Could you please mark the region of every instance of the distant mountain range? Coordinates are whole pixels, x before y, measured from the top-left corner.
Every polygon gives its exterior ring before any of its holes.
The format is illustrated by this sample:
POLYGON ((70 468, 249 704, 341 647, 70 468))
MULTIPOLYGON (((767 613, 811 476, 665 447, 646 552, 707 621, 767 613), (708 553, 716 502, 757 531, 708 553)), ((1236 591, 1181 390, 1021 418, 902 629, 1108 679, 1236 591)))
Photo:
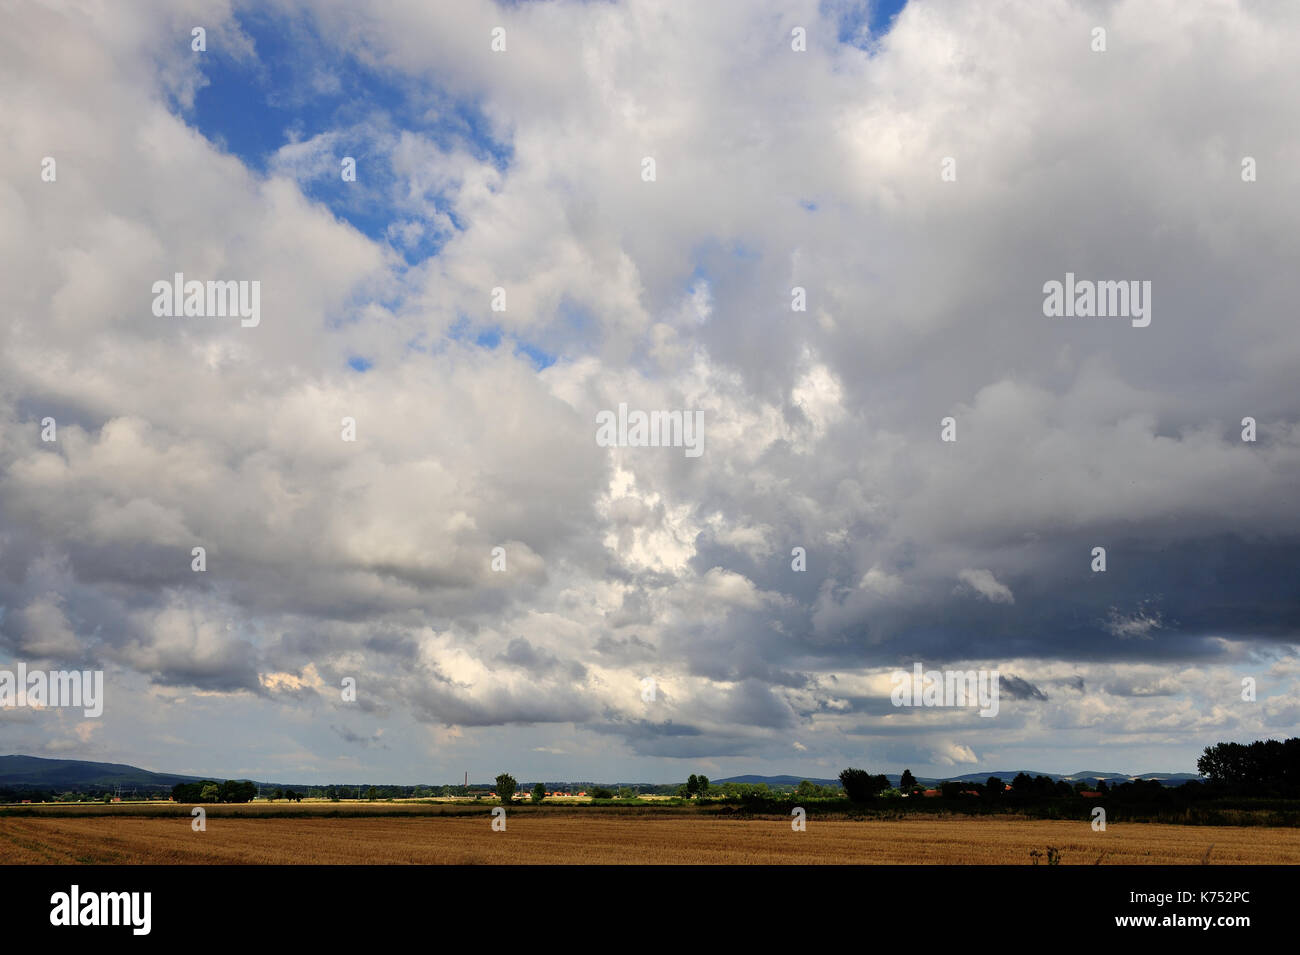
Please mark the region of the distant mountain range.
MULTIPOLYGON (((229 778, 223 775, 196 776, 153 772, 124 764, 65 759, 53 759, 20 755, 0 756, 0 787, 57 791, 112 790, 170 791, 176 784, 207 779, 220 781, 229 778)), ((261 786, 282 787, 284 784, 260 782, 261 786)))
MULTIPOLYGON (((1113 772, 1087 771, 1065 774, 1027 770, 991 771, 941 777, 915 776, 919 784, 932 785, 945 781, 985 783, 990 777, 997 777, 1009 784, 1017 775, 1024 773, 1032 777, 1043 776, 1072 783, 1082 781, 1104 780, 1109 784, 1128 782, 1138 779, 1153 780, 1172 786, 1202 778, 1196 774, 1180 773, 1146 773, 1133 775, 1113 772)), ((742 775, 710 781, 716 784, 730 783, 767 784, 771 786, 783 786, 796 785, 804 779, 816 784, 839 786, 839 780, 785 775, 772 776, 752 775, 742 775)), ((891 785, 898 786, 902 775, 886 773, 891 785)))
POLYGON ((1140 779, 1145 780, 1155 780, 1167 785, 1180 785, 1185 782, 1200 780, 1200 775, 1193 773, 1152 773, 1130 774, 1095 771, 1082 771, 1069 774, 1064 774, 1026 770, 971 773, 943 778, 955 781, 985 782, 989 778, 995 776, 1008 783, 1022 772, 1032 777, 1043 775, 1055 780, 1064 780, 1071 783, 1080 781, 1105 780, 1108 784, 1128 782, 1140 779))
POLYGON ((51 759, 19 755, 0 756, 0 785, 15 788, 59 789, 68 790, 86 788, 108 789, 122 787, 170 788, 178 783, 197 781, 200 777, 155 773, 124 764, 92 762, 77 760, 51 759))
MULTIPOLYGON (((227 778, 220 774, 203 777, 153 772, 124 764, 10 755, 0 757, 0 787, 60 791, 128 789, 168 790, 177 783, 227 778)), ((918 783, 932 785, 947 780, 962 782, 983 782, 993 775, 1009 783, 1020 772, 1070 782, 1103 779, 1110 783, 1121 783, 1136 779, 1152 779, 1167 785, 1176 785, 1201 778, 1194 773, 1146 773, 1133 775, 1113 772, 1088 771, 1066 774, 1022 770, 978 772, 946 777, 917 777, 918 783)), ((792 775, 763 776, 750 774, 712 780, 716 784, 729 783, 765 783, 771 786, 794 786, 804 779, 819 785, 839 786, 838 779, 817 778, 792 775)), ((252 780, 263 787, 280 787, 286 784, 252 780)), ((896 774, 886 774, 891 784, 897 786, 901 777, 896 774)), ((650 785, 646 784, 611 783, 606 785, 650 785)), ((292 784, 297 788, 306 788, 306 784, 292 784)))
MULTIPOLYGON (((787 775, 767 776, 749 774, 730 777, 723 779, 709 780, 714 784, 734 783, 741 784, 757 784, 764 783, 770 786, 795 786, 805 779, 814 784, 840 786, 839 780, 787 775)), ((896 780, 897 777, 891 777, 891 781, 896 780)))

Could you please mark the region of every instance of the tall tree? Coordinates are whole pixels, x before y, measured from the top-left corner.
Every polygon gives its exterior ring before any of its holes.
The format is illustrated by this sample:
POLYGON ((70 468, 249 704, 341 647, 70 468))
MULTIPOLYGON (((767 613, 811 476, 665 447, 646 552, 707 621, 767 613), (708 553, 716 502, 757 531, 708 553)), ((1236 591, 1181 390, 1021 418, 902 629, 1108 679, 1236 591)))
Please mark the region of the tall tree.
POLYGON ((905 769, 901 777, 899 787, 902 792, 910 792, 918 786, 917 780, 909 769, 905 769))
POLYGON ((839 775, 839 779, 846 795, 854 802, 860 802, 870 799, 888 786, 887 776, 881 775, 873 775, 864 770, 850 767, 842 771, 839 775))
POLYGON ((1247 744, 1223 742, 1207 748, 1197 762, 1197 770, 1213 784, 1256 788, 1265 787, 1287 793, 1300 789, 1300 737, 1284 740, 1260 740, 1247 744))
POLYGON ((509 804, 518 788, 517 782, 513 776, 504 773, 496 776, 496 791, 502 803, 509 804))

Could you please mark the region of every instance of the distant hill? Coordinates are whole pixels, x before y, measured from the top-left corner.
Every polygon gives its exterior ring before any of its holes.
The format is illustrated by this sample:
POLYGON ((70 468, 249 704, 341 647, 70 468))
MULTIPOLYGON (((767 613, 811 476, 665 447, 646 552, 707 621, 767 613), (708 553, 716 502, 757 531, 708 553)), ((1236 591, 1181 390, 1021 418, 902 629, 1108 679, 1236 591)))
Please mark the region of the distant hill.
MULTIPOLYGON (((1197 774, 1177 773, 1146 773, 1133 775, 1113 772, 1085 771, 1068 774, 1052 773, 1033 770, 1004 770, 1000 771, 986 771, 941 777, 916 776, 919 785, 934 785, 942 781, 969 782, 983 783, 995 776, 1008 784, 1021 773, 1034 777, 1042 775, 1055 780, 1064 780, 1071 783, 1080 781, 1101 779, 1106 780, 1108 784, 1128 782, 1137 779, 1152 779, 1171 786, 1177 786, 1185 782, 1201 779, 1197 774)), ((838 779, 829 779, 787 775, 766 776, 750 774, 711 781, 717 784, 730 783, 767 784, 771 786, 797 786, 804 778, 818 785, 840 786, 838 779)), ((900 784, 901 774, 886 774, 891 785, 896 787, 900 784)))
MULTIPOLYGON (((111 790, 117 788, 155 791, 169 790, 177 783, 211 779, 225 779, 220 775, 203 777, 154 772, 123 764, 45 758, 19 755, 0 756, 0 788, 55 791, 111 790)), ((1192 773, 1147 773, 1135 775, 1095 771, 1085 771, 1067 775, 1029 770, 979 771, 948 777, 917 777, 918 784, 934 785, 945 779, 960 782, 983 782, 995 775, 1008 784, 1021 772, 1031 776, 1043 776, 1072 783, 1083 780, 1104 779, 1109 783, 1121 783, 1136 779, 1154 779, 1165 785, 1175 786, 1201 777, 1192 773)), ((774 787, 793 787, 805 779, 822 786, 840 787, 839 779, 783 775, 765 775, 746 774, 711 781, 717 784, 729 783, 764 784, 774 787)), ((899 774, 886 774, 891 786, 899 786, 899 774)), ((659 789, 664 784, 637 784, 647 790, 659 789)), ((285 785, 252 780, 265 788, 285 785)), ((295 784, 293 788, 305 789, 309 787, 295 784)), ((567 783, 552 783, 558 787, 567 783)))
POLYGON ((788 775, 766 776, 752 775, 742 775, 709 781, 715 784, 733 783, 754 784, 764 783, 770 786, 796 786, 802 781, 806 779, 814 784, 830 786, 840 786, 840 780, 788 775))
POLYGON ((170 788, 178 783, 197 781, 203 777, 156 773, 123 764, 45 758, 17 755, 0 756, 0 786, 23 789, 62 790, 91 788, 108 789, 117 787, 130 788, 170 788))
MULTIPOLYGON (((1014 770, 1010 771, 984 771, 941 778, 959 782, 985 782, 988 778, 996 776, 1005 783, 1009 783, 1018 775, 1023 773, 1032 777, 1045 776, 1054 780, 1063 780, 1070 783, 1091 780, 1104 780, 1109 784, 1129 782, 1138 779, 1149 779, 1156 780, 1166 785, 1176 786, 1186 782, 1201 779, 1197 774, 1179 773, 1154 773, 1134 774, 1094 771, 1084 771, 1067 774, 1044 772, 1033 770, 1014 770)), ((918 776, 918 781, 927 782, 939 781, 932 779, 922 779, 918 776)), ((890 776, 892 782, 896 777, 890 776)))

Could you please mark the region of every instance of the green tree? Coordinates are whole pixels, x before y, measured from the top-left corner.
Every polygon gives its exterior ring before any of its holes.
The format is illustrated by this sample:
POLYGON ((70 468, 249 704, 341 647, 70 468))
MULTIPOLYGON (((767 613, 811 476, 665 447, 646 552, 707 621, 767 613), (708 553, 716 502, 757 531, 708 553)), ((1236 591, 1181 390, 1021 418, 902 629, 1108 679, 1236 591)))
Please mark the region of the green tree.
POLYGON ((518 784, 514 777, 506 773, 496 776, 496 791, 499 798, 503 804, 510 804, 518 788, 518 784))
POLYGON ((250 802, 257 796, 257 786, 249 780, 226 780, 219 785, 218 801, 225 803, 241 803, 250 802))
POLYGON ((989 777, 986 783, 986 795, 993 797, 1001 796, 1004 792, 1003 783, 999 777, 989 777))
POLYGON ((708 795, 710 786, 710 781, 707 776, 701 774, 697 778, 697 792, 700 796, 704 796, 708 795))
POLYGON ((540 803, 546 798, 546 787, 540 782, 533 787, 531 794, 532 803, 540 803))
POLYGON ((840 785, 844 787, 844 794, 856 803, 860 803, 871 798, 871 774, 865 769, 849 768, 840 773, 840 785))
POLYGON ((1288 796, 1300 792, 1300 737, 1284 740, 1260 740, 1247 744, 1223 742, 1207 748, 1197 762, 1197 770, 1212 783, 1242 789, 1275 791, 1279 794, 1288 796))
POLYGON ((904 772, 900 778, 899 789, 904 792, 910 792, 918 787, 918 782, 908 767, 904 772))
POLYGON ((221 796, 221 791, 219 786, 214 782, 204 784, 200 792, 198 801, 208 803, 217 802, 221 796))
POLYGON ((691 774, 686 782, 686 786, 688 797, 694 797, 700 790, 698 777, 695 774, 691 774))
POLYGON ((1251 774, 1248 765, 1248 752, 1246 747, 1241 744, 1229 742, 1221 742, 1211 747, 1207 747, 1197 761, 1197 769, 1200 774, 1207 777, 1211 783, 1234 785, 1246 784, 1251 774))
POLYGON ((864 770, 850 767, 840 773, 839 778, 844 791, 850 800, 856 802, 867 801, 888 786, 887 778, 883 775, 873 775, 864 770))

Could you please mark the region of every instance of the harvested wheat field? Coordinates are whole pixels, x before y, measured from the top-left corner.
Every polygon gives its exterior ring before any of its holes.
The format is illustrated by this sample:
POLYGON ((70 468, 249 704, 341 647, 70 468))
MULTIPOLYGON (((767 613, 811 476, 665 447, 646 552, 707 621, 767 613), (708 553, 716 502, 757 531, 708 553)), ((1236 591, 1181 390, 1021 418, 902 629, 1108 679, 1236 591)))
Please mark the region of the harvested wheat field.
POLYGON ((1093 832, 1087 822, 975 818, 913 819, 883 821, 809 820, 805 832, 794 832, 785 818, 728 819, 695 815, 659 817, 580 813, 521 814, 508 820, 507 832, 493 832, 486 812, 480 817, 301 818, 287 819, 209 817, 206 832, 192 832, 189 818, 37 817, 0 818, 0 860, 7 863, 300 864, 608 864, 629 863, 652 864, 1031 864, 1030 850, 1060 849, 1061 864, 1093 864, 1103 852, 1102 864, 1199 864, 1210 848, 1210 864, 1300 863, 1300 829, 1237 827, 1186 827, 1146 823, 1114 824, 1105 833, 1093 832))

